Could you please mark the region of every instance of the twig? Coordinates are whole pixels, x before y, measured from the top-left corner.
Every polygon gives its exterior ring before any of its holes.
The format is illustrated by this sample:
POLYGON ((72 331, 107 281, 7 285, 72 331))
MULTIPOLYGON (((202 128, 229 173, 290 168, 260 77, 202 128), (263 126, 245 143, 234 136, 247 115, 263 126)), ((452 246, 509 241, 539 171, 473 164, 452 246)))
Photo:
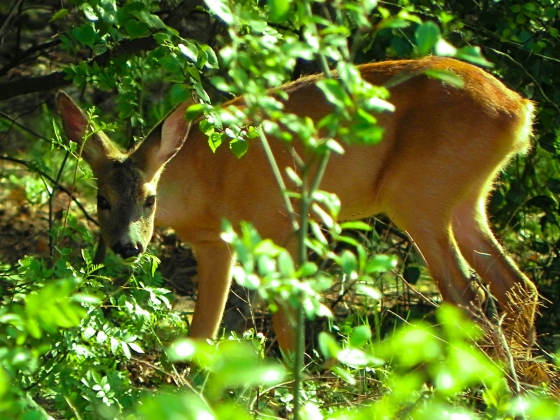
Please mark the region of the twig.
MULTIPOLYGON (((66 86, 71 85, 73 82, 64 71, 57 71, 45 76, 33 77, 24 77, 16 80, 0 83, 0 100, 6 100, 18 96, 31 93, 46 92, 66 86)), ((130 40, 126 39, 113 48, 97 56, 91 60, 91 63, 95 63, 102 67, 106 66, 115 56, 133 54, 154 49, 159 45, 153 36, 149 36, 130 40)), ((179 17, 184 17, 203 4, 201 0, 194 1, 183 1, 177 7, 163 22, 172 27, 178 24, 179 17), (180 13, 175 13, 181 6, 180 13)))
POLYGON ((513 63, 519 67, 526 76, 530 78, 539 93, 545 100, 548 104, 555 108, 558 113, 560 113, 560 106, 554 101, 549 98, 544 91, 541 85, 538 81, 527 69, 527 68, 517 61, 513 59, 510 55, 501 51, 488 47, 487 49, 491 51, 496 54, 506 58, 513 63))
MULTIPOLYGON (((49 217, 48 221, 49 225, 49 231, 52 231, 53 217, 53 203, 54 193, 57 188, 52 188, 49 194, 49 217)), ((69 150, 65 154, 62 164, 61 164, 55 180, 55 185, 59 185, 60 179, 62 175, 63 170, 70 154, 69 150)), ((53 235, 49 235, 49 245, 51 258, 54 257, 54 252, 55 248, 53 235)))
POLYGON ((98 227, 98 221, 91 216, 90 215, 81 203, 67 188, 62 185, 57 183, 57 181, 50 176, 34 166, 31 162, 27 161, 6 156, 0 156, 0 160, 4 160, 16 163, 24 166, 28 168, 32 171, 43 177, 53 184, 55 189, 57 189, 63 192, 69 196, 76 204, 83 214, 88 221, 93 223, 98 227))
POLYGON ((49 141, 47 138, 37 133, 25 126, 20 123, 16 120, 4 113, 0 112, 0 117, 10 122, 13 127, 14 125, 32 135, 44 141, 49 141))
POLYGON ((10 28, 13 14, 13 12, 17 9, 19 10, 23 0, 19 0, 13 4, 9 11, 7 16, 5 18, 4 22, 0 28, 0 36, 1 38, 6 31, 6 29, 10 28))
POLYGON ((426 303, 430 305, 435 308, 439 307, 439 304, 432 299, 422 293, 415 287, 404 278, 401 274, 394 271, 393 270, 393 274, 395 274, 407 288, 419 297, 426 303))

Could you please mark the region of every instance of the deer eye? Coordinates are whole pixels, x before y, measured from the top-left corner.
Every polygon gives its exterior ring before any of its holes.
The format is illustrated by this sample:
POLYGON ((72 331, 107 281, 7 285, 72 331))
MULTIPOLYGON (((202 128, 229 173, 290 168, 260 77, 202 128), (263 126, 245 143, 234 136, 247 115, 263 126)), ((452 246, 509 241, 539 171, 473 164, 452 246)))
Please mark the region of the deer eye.
POLYGON ((150 208, 151 208, 155 205, 156 197, 157 196, 153 195, 147 198, 145 203, 145 207, 150 208))
POLYGON ((110 204, 107 199, 106 199, 102 196, 97 196, 97 202, 98 210, 110 210, 111 208, 110 204))

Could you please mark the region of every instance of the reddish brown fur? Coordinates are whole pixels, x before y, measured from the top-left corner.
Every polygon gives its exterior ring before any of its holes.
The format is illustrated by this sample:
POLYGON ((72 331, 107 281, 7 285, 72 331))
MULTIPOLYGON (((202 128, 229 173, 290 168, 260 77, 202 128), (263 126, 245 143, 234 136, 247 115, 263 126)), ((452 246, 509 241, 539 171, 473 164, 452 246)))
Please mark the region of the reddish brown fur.
MULTIPOLYGON (((383 62, 360 66, 364 80, 382 86, 395 76, 407 73, 416 76, 392 88, 390 99, 397 111, 376 116, 385 130, 383 141, 375 146, 349 145, 344 155, 332 156, 320 188, 337 194, 342 204, 341 220, 357 219, 383 212, 412 237, 422 253, 445 301, 468 307, 477 297, 470 285, 469 266, 475 269, 497 299, 519 335, 531 337, 537 298, 536 288, 505 254, 491 232, 486 217, 485 204, 495 178, 513 156, 529 148, 533 105, 478 68, 452 59, 430 57, 418 60, 383 62), (456 73, 466 84, 460 89, 419 74, 426 69, 444 69, 456 73), (520 314, 519 301, 529 302, 520 314)), ((157 191, 156 223, 172 227, 182 239, 193 246, 199 264, 199 290, 191 331, 193 337, 210 338, 215 336, 221 319, 230 281, 232 258, 230 251, 220 238, 221 220, 225 218, 236 224, 243 220, 251 221, 262 235, 296 253, 290 223, 275 180, 259 143, 251 144, 247 155, 238 160, 225 146, 212 153, 205 136, 196 128, 191 129, 183 119, 185 104, 162 124, 162 136, 152 135, 135 151, 118 159, 128 158, 137 163, 145 184, 138 191, 157 191), (177 154, 161 169, 179 146, 177 154)), ((314 84, 320 76, 310 76, 286 85, 284 89, 291 93, 285 107, 291 112, 318 120, 331 110, 314 84)), ((100 215, 101 229, 109 245, 127 240, 144 248, 152 234, 128 234, 115 228, 116 214, 100 215)), ((107 184, 107 159, 93 153, 85 154, 98 180, 100 194, 109 194, 117 207, 118 199, 107 184)), ((77 111, 66 96, 60 95, 59 106, 70 139, 80 142, 80 125, 75 122, 77 111)), ((275 316, 275 329, 283 349, 292 349, 293 337, 285 315, 281 313, 275 316)), ((294 167, 291 155, 282 143, 272 140, 271 145, 279 167, 294 167)), ((141 208, 148 194, 140 192, 136 204, 141 208)), ((102 136, 89 140, 104 144, 102 136)), ((301 154, 301 145, 295 141, 294 146, 301 154)), ((240 107, 242 100, 231 102, 240 107)))

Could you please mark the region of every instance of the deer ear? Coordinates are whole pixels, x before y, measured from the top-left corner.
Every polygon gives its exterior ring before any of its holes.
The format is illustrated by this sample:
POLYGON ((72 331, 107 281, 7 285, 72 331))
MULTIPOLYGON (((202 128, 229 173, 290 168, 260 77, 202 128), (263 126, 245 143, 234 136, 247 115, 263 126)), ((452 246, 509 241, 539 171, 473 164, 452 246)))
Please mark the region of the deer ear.
POLYGON ((76 142, 82 150, 82 156, 95 172, 95 169, 105 163, 110 157, 114 158, 122 154, 105 135, 101 132, 92 135, 86 139, 90 125, 87 115, 82 110, 66 93, 60 91, 57 95, 56 99, 58 111, 63 123, 64 129, 69 140, 76 142))
POLYGON ((58 111, 62 119, 63 125, 68 139, 81 144, 84 136, 88 127, 88 119, 86 115, 66 93, 60 90, 57 95, 56 100, 58 111))
POLYGON ((186 121, 185 116, 186 109, 194 102, 189 101, 180 104, 168 115, 162 123, 155 128, 133 154, 134 157, 140 164, 145 173, 150 177, 155 176, 164 166, 181 148, 189 132, 191 124, 186 121))

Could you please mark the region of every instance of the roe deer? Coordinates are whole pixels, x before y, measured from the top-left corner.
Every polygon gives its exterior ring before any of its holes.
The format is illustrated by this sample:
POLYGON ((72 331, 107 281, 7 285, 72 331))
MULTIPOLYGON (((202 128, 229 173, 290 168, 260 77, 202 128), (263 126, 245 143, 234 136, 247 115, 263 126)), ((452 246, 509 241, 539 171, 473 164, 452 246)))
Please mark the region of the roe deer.
MULTIPOLYGON (((320 188, 337 194, 341 202, 340 220, 359 219, 383 212, 401 229, 409 234, 421 252, 444 300, 467 308, 477 300, 469 270, 474 269, 497 300, 508 324, 517 336, 531 340, 538 295, 536 288, 504 252, 490 230, 485 207, 496 177, 514 155, 525 152, 530 146, 533 104, 507 88, 494 77, 471 65, 447 58, 426 57, 422 59, 372 63, 359 66, 363 79, 375 85, 382 85, 403 74, 416 75, 390 89, 390 100, 396 111, 375 115, 385 132, 379 145, 348 145, 343 155, 332 156, 320 188), (433 69, 453 72, 465 82, 462 89, 421 74, 433 69)), ((243 220, 252 222, 262 236, 284 246, 295 256, 295 242, 284 203, 260 143, 251 144, 246 155, 239 160, 225 146, 212 153, 205 135, 186 121, 184 116, 188 102, 176 108, 142 143, 127 153, 121 152, 101 131, 93 135, 83 144, 83 158, 90 164, 98 184, 98 215, 102 238, 122 258, 136 257, 145 250, 152 236, 154 223, 172 227, 181 238, 192 246, 198 261, 198 294, 190 333, 192 337, 213 338, 217 332, 230 285, 233 260, 229 248, 220 238, 222 218, 228 219, 234 226, 243 220)), ((287 111, 318 121, 332 109, 315 83, 320 76, 315 75, 302 78, 283 87, 290 97, 284 102, 287 111)), ((81 144, 89 130, 88 118, 66 93, 57 96, 58 107, 68 139, 81 144)), ((293 349, 294 335, 286 314, 281 311, 274 315, 274 328, 282 350, 293 349)), ((281 169, 294 165, 286 144, 277 140, 270 140, 274 155, 281 169)), ((242 108, 244 98, 237 98, 229 103, 242 108)), ((301 153, 302 145, 295 141, 291 146, 301 153)))

